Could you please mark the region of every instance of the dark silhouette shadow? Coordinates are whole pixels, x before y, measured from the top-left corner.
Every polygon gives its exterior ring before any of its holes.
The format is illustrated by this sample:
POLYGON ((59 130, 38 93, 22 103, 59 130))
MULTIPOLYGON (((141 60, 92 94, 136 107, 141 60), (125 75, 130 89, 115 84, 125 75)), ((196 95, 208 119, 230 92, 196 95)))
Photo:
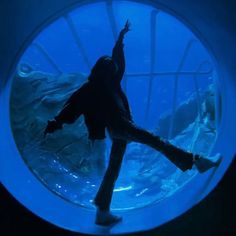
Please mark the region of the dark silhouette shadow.
POLYGON ((89 139, 93 140, 105 138, 105 129, 107 129, 112 140, 112 146, 110 156, 109 164, 102 182, 94 201, 95 204, 102 213, 97 215, 97 223, 100 224, 108 225, 112 222, 118 222, 120 219, 110 213, 110 207, 114 186, 119 174, 123 157, 126 149, 127 143, 132 141, 141 143, 149 146, 162 153, 181 170, 185 171, 192 168, 193 164, 200 163, 197 167, 201 173, 219 164, 219 160, 217 163, 183 150, 173 145, 160 137, 149 132, 135 125, 132 118, 127 97, 121 87, 121 83, 125 70, 125 61, 123 40, 125 35, 130 29, 130 23, 127 21, 124 27, 121 31, 112 52, 112 56, 104 56, 100 57, 92 69, 87 82, 81 86, 78 90, 73 93, 57 116, 52 121, 48 121, 48 124, 45 130, 45 134, 50 133, 62 128, 64 124, 72 124, 83 114, 88 131, 89 139))

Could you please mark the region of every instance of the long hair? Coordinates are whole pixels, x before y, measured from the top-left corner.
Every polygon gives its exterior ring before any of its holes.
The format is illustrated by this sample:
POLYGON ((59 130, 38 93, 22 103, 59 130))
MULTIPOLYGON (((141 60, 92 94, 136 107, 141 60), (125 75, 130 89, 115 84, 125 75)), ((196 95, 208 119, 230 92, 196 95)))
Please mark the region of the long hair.
POLYGON ((92 69, 88 79, 90 82, 103 83, 109 80, 112 80, 112 78, 115 74, 117 71, 117 66, 115 62, 113 61, 111 57, 107 56, 103 56, 99 58, 92 69))

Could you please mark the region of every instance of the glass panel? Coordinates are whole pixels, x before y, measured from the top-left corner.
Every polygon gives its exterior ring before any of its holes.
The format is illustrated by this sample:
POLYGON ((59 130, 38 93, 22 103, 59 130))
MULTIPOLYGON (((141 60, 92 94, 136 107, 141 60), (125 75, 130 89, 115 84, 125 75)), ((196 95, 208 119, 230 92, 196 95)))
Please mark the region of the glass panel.
POLYGON ((91 63, 94 64, 98 58, 104 55, 111 55, 112 49, 114 44, 114 40, 106 9, 105 3, 100 3, 96 4, 92 4, 85 7, 82 7, 70 13, 71 18, 72 18, 76 28, 82 44, 85 49, 91 63))
MULTIPOLYGON (((108 163, 111 144, 108 134, 106 140, 97 140, 94 144, 87 139, 88 133, 83 117, 79 118, 74 124, 64 126, 63 130, 43 138, 43 132, 48 120, 50 120, 62 109, 63 105, 75 90, 79 88, 86 81, 90 72, 88 64, 92 66, 101 55, 110 55, 115 42, 114 33, 122 28, 128 18, 132 24, 132 28, 125 38, 126 75, 127 79, 126 88, 134 123, 164 138, 170 137, 170 141, 183 148, 198 153, 208 154, 214 144, 216 133, 214 122, 214 82, 211 76, 214 67, 207 52, 190 30, 173 17, 161 11, 156 16, 156 34, 154 74, 150 75, 151 69, 151 14, 158 10, 148 5, 126 1, 115 1, 109 8, 106 2, 93 3, 77 9, 55 21, 41 32, 34 42, 43 48, 44 52, 31 44, 19 62, 12 89, 11 109, 12 127, 16 143, 24 161, 43 184, 56 194, 65 199, 86 208, 94 208, 92 201, 98 189, 108 163), (196 40, 189 49, 184 51, 192 38, 196 40), (151 77, 153 81, 149 90, 151 77), (176 96, 173 95, 176 88, 176 96)), ((115 187, 112 209, 129 209, 141 207, 160 201, 173 194, 196 175, 195 169, 183 173, 158 152, 142 144, 133 142, 128 145, 118 180, 115 187)))

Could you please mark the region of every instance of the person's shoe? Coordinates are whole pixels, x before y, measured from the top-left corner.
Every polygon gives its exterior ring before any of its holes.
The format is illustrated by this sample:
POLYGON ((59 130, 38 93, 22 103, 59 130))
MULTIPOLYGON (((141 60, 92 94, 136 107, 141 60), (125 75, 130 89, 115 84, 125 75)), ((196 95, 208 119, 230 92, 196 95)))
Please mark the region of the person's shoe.
POLYGON ((203 173, 210 169, 214 167, 218 167, 220 164, 222 160, 222 157, 220 153, 217 153, 215 156, 206 158, 205 157, 201 157, 201 155, 196 161, 195 159, 194 163, 197 169, 200 173, 203 173))
POLYGON ((96 218, 95 224, 105 226, 107 226, 118 223, 119 222, 122 220, 122 217, 118 216, 116 216, 110 213, 110 211, 106 211, 98 210, 97 209, 96 218))

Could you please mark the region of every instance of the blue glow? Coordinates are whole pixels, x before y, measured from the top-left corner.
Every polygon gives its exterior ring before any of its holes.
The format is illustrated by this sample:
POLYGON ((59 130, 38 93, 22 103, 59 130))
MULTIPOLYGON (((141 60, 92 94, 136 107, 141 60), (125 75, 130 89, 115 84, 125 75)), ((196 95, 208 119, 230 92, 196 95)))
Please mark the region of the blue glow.
MULTIPOLYGON (((79 119, 74 125, 66 126, 64 130, 56 133, 45 140, 41 137, 46 120, 53 118, 64 102, 73 91, 86 80, 89 70, 85 57, 92 66, 98 57, 104 54, 110 54, 115 41, 116 29, 112 29, 105 2, 84 6, 59 19, 46 28, 33 42, 22 57, 13 83, 11 104, 12 126, 16 143, 21 154, 27 165, 40 180, 45 185, 56 194, 69 201, 86 208, 94 208, 91 201, 95 195, 105 169, 101 167, 107 163, 109 153, 110 141, 98 142, 92 147, 87 138, 83 119, 79 119), (73 23, 85 54, 84 56, 74 38, 67 21, 68 17, 73 23)), ((172 106, 175 101, 177 108, 175 113, 180 119, 176 118, 170 141, 190 151, 206 154, 210 153, 213 147, 216 135, 215 120, 210 118, 214 113, 214 98, 206 108, 206 103, 211 95, 214 97, 214 86, 209 86, 214 83, 215 69, 207 52, 191 31, 173 17, 161 11, 157 12, 156 19, 155 35, 156 39, 154 73, 165 73, 161 75, 156 75, 152 85, 150 97, 150 108, 147 114, 152 49, 151 45, 151 13, 157 10, 150 6, 128 2, 114 2, 113 9, 117 30, 121 29, 127 18, 132 22, 132 30, 125 39, 126 69, 126 81, 123 86, 128 96, 134 120, 137 124, 167 138, 172 116, 172 106), (187 46, 191 40, 195 40, 188 52, 178 77, 177 72, 187 46), (173 99, 174 93, 174 83, 178 79, 177 99, 173 99), (205 108, 206 112, 203 117, 199 116, 205 108), (196 90, 195 77, 198 85, 196 90), (198 112, 198 104, 201 110, 198 112)), ((178 170, 161 155, 149 148, 139 144, 131 143, 126 152, 120 176, 117 182, 112 203, 112 209, 134 209, 159 202, 174 194, 197 175, 195 170, 182 173, 178 170)))

